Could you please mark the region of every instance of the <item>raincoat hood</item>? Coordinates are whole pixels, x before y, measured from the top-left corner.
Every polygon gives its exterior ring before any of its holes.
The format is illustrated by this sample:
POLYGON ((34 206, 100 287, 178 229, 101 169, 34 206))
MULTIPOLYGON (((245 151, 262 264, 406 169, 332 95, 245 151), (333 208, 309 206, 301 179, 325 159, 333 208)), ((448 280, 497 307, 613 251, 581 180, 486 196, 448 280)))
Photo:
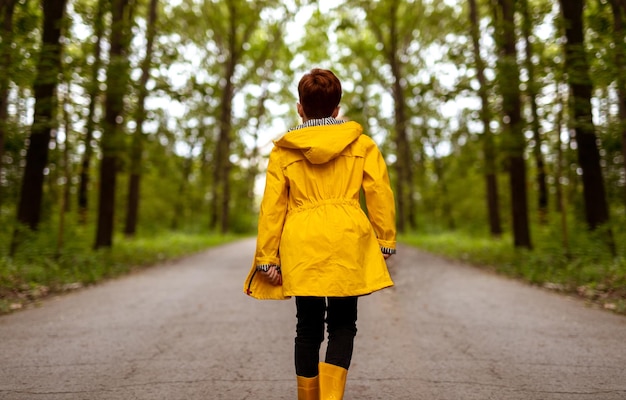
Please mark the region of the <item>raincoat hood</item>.
POLYGON ((324 164, 334 159, 340 155, 344 149, 356 140, 362 133, 362 126, 355 122, 351 121, 335 125, 315 126, 299 129, 289 132, 279 139, 273 142, 276 146, 285 148, 301 150, 304 156, 313 164, 324 164))

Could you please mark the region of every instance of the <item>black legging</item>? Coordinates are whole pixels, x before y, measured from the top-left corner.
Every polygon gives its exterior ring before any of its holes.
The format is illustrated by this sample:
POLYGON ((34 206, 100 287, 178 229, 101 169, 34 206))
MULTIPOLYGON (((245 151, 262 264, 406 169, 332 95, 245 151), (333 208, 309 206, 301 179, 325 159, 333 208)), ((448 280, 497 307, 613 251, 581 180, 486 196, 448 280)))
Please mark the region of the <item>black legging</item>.
POLYGON ((318 375, 319 354, 320 346, 324 339, 324 331, 325 313, 328 333, 328 341, 325 362, 348 369, 352 358, 354 338, 357 332, 356 324, 357 316, 357 297, 328 297, 328 308, 325 297, 296 297, 297 319, 295 346, 295 366, 297 376, 313 377, 318 375))

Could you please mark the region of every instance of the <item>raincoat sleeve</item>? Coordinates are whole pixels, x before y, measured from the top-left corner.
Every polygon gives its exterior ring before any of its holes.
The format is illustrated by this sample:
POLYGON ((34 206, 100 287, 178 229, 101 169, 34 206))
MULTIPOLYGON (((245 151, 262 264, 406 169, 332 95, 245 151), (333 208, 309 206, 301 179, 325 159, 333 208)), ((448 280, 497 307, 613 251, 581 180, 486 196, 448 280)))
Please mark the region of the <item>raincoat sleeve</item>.
POLYGON ((255 257, 255 265, 258 267, 273 265, 280 266, 279 249, 280 240, 287 211, 288 191, 288 187, 278 155, 276 146, 270 154, 266 175, 266 184, 259 215, 257 242, 255 257))
POLYGON ((364 165, 364 174, 362 187, 364 191, 368 216, 373 227, 379 243, 382 252, 388 254, 394 254, 396 249, 395 202, 390 183, 387 167, 384 159, 376 144, 371 138, 367 137, 366 142, 366 153, 364 165))
POLYGON ((288 192, 288 186, 279 158, 279 152, 275 146, 270 155, 266 175, 266 184, 259 216, 257 242, 255 254, 252 266, 244 284, 244 293, 258 299, 285 299, 290 297, 283 295, 282 285, 276 286, 270 284, 258 271, 273 265, 280 266, 279 246, 287 210, 288 192))

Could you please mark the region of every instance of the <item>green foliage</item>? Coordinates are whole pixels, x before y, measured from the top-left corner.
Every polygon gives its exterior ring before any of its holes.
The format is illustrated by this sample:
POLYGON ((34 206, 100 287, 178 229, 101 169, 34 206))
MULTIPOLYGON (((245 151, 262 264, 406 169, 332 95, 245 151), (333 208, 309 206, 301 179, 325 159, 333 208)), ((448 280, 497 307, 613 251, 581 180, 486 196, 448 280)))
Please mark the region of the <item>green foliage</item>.
MULTIPOLYGON (((7 246, 0 247, 0 314, 19 307, 23 304, 35 301, 49 294, 61 292, 93 284, 122 275, 130 271, 187 255, 236 239, 236 235, 221 235, 206 233, 169 232, 165 231, 146 236, 130 239, 119 235, 115 240, 116 244, 113 249, 92 250, 92 226, 87 227, 74 225, 66 226, 65 241, 60 249, 58 232, 52 224, 45 224, 39 232, 28 232, 24 234, 23 241, 16 255, 11 259, 7 254, 7 246)), ((0 232, 0 243, 10 243, 11 230, 3 228, 0 232)))
POLYGON ((41 39, 41 35, 39 26, 42 20, 42 13, 37 1, 19 1, 16 6, 13 22, 13 33, 14 51, 12 55, 13 68, 10 69, 11 78, 18 86, 31 85, 35 76, 35 65, 38 57, 41 39))
POLYGON ((507 235, 498 239, 465 231, 431 233, 412 233, 398 237, 400 241, 436 254, 487 268, 518 279, 547 288, 580 295, 590 300, 604 304, 606 308, 626 313, 626 242, 626 221, 622 219, 611 226, 615 241, 618 245, 618 256, 612 257, 603 235, 607 230, 590 233, 582 223, 577 223, 575 218, 569 218, 570 226, 567 238, 563 235, 558 220, 536 229, 533 233, 536 245, 532 250, 513 248, 511 238, 507 235))

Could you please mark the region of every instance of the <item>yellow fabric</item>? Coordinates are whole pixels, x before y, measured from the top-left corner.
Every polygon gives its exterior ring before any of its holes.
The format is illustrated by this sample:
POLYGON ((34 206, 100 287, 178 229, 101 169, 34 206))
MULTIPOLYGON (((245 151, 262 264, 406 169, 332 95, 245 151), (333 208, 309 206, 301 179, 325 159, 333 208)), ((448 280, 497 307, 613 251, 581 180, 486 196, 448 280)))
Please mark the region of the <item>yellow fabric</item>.
POLYGON ((347 122, 342 124, 310 127, 291 131, 275 142, 270 155, 266 176, 266 185, 259 216, 257 246, 253 264, 244 285, 244 293, 259 299, 284 299, 293 296, 315 296, 342 297, 368 294, 393 285, 380 248, 395 249, 396 243, 394 198, 391 190, 386 164, 374 141, 362 133, 362 128, 357 122, 347 122), (270 264, 281 266, 283 282, 282 286, 271 286, 255 268, 270 264), (362 189, 368 214, 360 208, 359 197, 362 189))

